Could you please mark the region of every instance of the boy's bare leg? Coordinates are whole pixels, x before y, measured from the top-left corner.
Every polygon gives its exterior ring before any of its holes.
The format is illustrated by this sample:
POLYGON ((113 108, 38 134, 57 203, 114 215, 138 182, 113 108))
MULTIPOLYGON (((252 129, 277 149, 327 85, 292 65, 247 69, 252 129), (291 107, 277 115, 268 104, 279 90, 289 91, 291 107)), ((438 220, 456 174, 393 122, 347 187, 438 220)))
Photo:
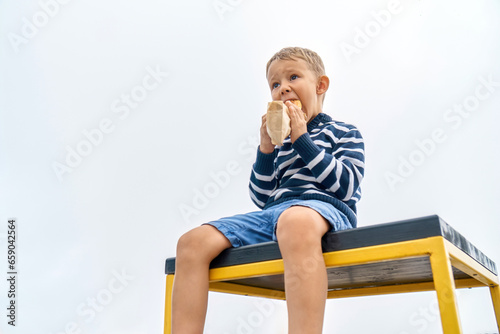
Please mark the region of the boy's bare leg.
POLYGON ((325 219, 315 211, 307 207, 299 206, 293 206, 283 212, 278 220, 277 229, 277 238, 284 262, 285 276, 285 288, 288 311, 288 334, 322 334, 325 305, 327 294, 327 275, 321 247, 321 238, 329 229, 329 225, 325 219))
POLYGON ((222 250, 231 247, 229 240, 219 231, 215 227, 208 225, 203 225, 186 233, 179 239, 177 247, 176 266, 172 298, 172 334, 202 334, 204 326, 207 308, 209 284, 209 264, 222 250))

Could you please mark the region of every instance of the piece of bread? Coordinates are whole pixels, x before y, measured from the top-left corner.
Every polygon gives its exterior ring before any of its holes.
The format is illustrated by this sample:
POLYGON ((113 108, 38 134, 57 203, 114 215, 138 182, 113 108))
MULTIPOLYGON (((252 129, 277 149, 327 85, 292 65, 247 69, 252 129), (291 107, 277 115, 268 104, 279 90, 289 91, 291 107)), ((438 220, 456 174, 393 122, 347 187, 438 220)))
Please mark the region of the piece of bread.
POLYGON ((301 109, 302 109, 302 105, 300 100, 290 100, 290 102, 291 102, 295 105, 301 109))

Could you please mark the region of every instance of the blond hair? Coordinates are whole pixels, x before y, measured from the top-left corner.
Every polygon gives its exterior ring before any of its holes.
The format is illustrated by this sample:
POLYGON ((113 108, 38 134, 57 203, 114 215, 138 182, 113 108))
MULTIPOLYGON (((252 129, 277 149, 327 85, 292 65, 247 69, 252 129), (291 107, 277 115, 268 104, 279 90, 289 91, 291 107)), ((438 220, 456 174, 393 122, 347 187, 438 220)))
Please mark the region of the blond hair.
POLYGON ((266 69, 266 76, 272 62, 276 60, 294 60, 301 59, 305 61, 308 65, 311 70, 316 74, 318 78, 325 75, 325 70, 323 62, 319 55, 315 52, 306 48, 296 47, 288 47, 282 49, 273 55, 267 64, 266 69))

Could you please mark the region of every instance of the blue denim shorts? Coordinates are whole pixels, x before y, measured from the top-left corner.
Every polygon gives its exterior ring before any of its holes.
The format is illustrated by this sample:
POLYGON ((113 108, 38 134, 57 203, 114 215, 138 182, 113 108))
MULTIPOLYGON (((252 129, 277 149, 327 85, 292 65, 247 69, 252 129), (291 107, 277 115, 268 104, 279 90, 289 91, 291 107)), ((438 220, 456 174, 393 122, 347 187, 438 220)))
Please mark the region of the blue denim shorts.
POLYGON ((292 206, 303 206, 311 208, 317 212, 328 221, 333 231, 338 231, 352 228, 348 218, 331 204, 317 200, 300 200, 290 200, 273 206, 264 210, 222 218, 218 220, 205 223, 215 227, 228 238, 233 247, 237 247, 271 241, 276 241, 276 226, 279 216, 287 209, 292 206))

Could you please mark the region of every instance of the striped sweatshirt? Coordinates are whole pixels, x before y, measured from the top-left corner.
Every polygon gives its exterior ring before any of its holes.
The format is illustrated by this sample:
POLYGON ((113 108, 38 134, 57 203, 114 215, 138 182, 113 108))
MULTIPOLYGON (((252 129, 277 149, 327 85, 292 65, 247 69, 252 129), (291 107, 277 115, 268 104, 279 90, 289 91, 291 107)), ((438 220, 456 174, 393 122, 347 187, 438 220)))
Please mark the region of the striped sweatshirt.
POLYGON ((328 202, 347 216, 353 227, 357 227, 356 208, 356 203, 360 200, 361 194, 360 184, 364 174, 364 143, 360 132, 352 125, 332 120, 330 116, 320 112, 307 126, 307 132, 298 138, 292 145, 290 137, 284 140, 283 146, 277 147, 271 154, 264 154, 258 149, 256 161, 253 166, 249 184, 251 200, 260 208, 264 209, 291 199, 314 199, 328 202))

